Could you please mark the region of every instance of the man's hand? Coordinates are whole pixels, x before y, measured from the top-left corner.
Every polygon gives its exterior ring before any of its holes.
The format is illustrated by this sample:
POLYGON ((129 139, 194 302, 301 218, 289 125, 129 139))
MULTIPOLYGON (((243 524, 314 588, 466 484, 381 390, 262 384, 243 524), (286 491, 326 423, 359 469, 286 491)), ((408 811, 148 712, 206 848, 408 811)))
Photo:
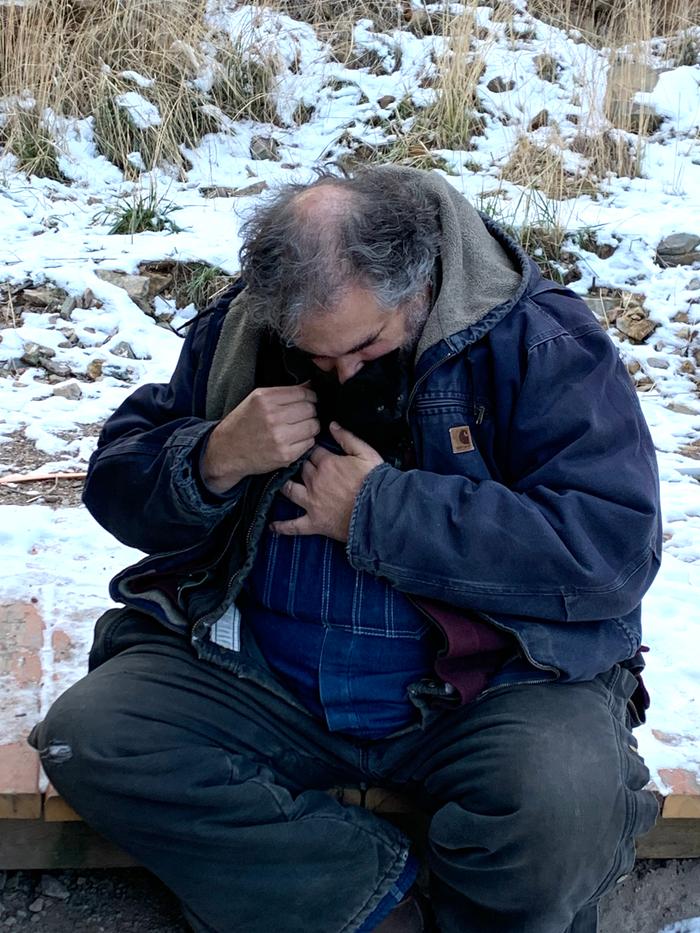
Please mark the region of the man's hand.
POLYGON ((213 493, 225 492, 246 476, 264 473, 288 466, 313 446, 320 427, 316 414, 316 395, 306 384, 298 386, 257 388, 223 419, 212 432, 202 462, 202 480, 213 493))
POLYGON ((302 483, 287 482, 281 491, 285 496, 305 510, 306 514, 296 519, 273 523, 271 527, 275 533, 290 535, 308 535, 319 534, 343 542, 347 541, 350 521, 355 500, 364 479, 373 468, 383 462, 381 456, 371 447, 355 435, 332 422, 330 428, 334 438, 345 452, 345 456, 334 454, 324 448, 317 447, 302 467, 302 483))

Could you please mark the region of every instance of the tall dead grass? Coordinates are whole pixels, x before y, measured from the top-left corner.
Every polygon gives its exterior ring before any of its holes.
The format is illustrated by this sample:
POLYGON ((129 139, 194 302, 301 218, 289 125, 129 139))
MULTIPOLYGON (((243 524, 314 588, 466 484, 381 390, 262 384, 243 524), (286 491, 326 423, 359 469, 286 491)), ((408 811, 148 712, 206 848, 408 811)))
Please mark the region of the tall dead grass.
MULTIPOLYGON (((129 171, 131 154, 139 153, 141 164, 149 168, 161 161, 181 164, 181 145, 194 145, 203 134, 218 128, 217 113, 234 120, 241 118, 272 119, 271 93, 274 81, 272 70, 263 62, 254 62, 229 44, 218 51, 214 81, 210 93, 205 95, 193 81, 202 65, 201 42, 206 37, 211 43, 204 21, 206 0, 29 0, 25 4, 0 5, 0 98, 11 111, 6 127, 7 144, 14 152, 22 152, 18 131, 28 121, 15 119, 15 113, 32 113, 39 128, 47 107, 59 115, 95 117, 95 140, 103 155, 129 171), (160 118, 157 126, 142 127, 117 101, 118 95, 135 90, 157 107, 160 118)), ((24 168, 32 168, 20 158, 24 168)))

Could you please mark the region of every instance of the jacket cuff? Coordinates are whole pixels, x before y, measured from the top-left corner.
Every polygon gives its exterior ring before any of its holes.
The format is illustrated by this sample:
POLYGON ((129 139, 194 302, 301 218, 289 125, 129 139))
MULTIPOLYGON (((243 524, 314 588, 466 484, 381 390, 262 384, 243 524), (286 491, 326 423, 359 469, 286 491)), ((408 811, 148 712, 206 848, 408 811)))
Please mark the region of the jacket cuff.
POLYGON ((346 555, 351 565, 357 570, 366 571, 377 574, 376 561, 372 558, 370 549, 372 502, 376 495, 379 487, 389 472, 400 473, 398 469, 386 463, 382 463, 373 468, 365 478, 356 497, 351 516, 346 547, 346 555))
POLYGON ((170 438, 167 445, 172 451, 171 488, 174 495, 188 511, 202 518, 218 518, 237 503, 244 491, 245 479, 223 494, 214 493, 207 488, 201 475, 201 463, 210 435, 219 421, 202 421, 195 425, 190 425, 175 432, 170 438))

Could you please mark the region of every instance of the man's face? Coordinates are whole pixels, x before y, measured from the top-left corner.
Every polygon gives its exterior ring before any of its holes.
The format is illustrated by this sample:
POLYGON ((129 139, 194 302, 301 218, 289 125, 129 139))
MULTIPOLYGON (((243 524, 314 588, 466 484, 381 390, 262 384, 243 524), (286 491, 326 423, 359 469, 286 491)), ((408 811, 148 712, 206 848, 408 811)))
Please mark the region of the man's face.
POLYGON ((335 372, 340 383, 344 383, 358 372, 366 362, 376 359, 408 344, 412 340, 407 313, 403 309, 387 310, 380 306, 371 291, 356 284, 348 288, 332 311, 309 315, 302 323, 296 345, 302 351, 309 354, 314 364, 324 372, 335 372))

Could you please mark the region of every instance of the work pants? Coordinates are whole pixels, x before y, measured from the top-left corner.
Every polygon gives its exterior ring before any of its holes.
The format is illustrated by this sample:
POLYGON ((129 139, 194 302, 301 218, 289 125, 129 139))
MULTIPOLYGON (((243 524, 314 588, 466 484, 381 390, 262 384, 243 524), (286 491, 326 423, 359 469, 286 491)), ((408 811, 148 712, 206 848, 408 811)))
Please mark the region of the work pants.
POLYGON ((461 708, 423 710, 422 722, 384 740, 361 740, 328 731, 323 722, 309 714, 263 666, 235 674, 198 659, 188 642, 137 612, 116 609, 98 623, 90 673, 60 696, 30 738, 53 785, 87 822, 157 875, 180 899, 193 930, 210 933, 355 933, 389 891, 403 870, 412 843, 397 827, 361 806, 347 806, 324 791, 335 786, 381 786, 410 793, 429 819, 427 847, 431 899, 441 933, 596 933, 598 899, 634 865, 634 837, 652 827, 657 809, 653 795, 642 789, 649 776, 628 726, 626 706, 635 684, 633 675, 618 666, 588 683, 504 686, 461 708))

